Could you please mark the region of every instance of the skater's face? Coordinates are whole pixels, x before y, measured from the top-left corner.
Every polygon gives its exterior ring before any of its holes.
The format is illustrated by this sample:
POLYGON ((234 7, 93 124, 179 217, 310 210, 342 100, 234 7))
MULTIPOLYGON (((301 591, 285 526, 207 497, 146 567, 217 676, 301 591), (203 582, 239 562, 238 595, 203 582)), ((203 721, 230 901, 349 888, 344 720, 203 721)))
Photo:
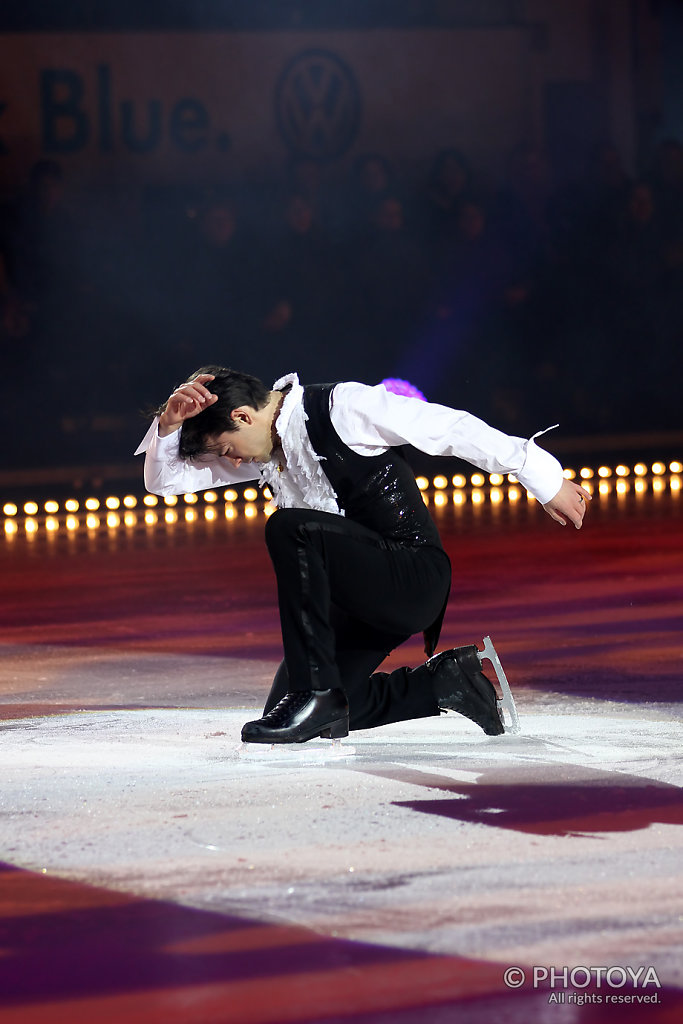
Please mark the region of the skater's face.
POLYGON ((211 448, 221 457, 225 458, 236 467, 243 463, 266 462, 270 459, 273 447, 271 416, 266 415, 266 409, 258 410, 245 406, 232 411, 231 417, 236 424, 236 430, 222 432, 212 439, 211 448))

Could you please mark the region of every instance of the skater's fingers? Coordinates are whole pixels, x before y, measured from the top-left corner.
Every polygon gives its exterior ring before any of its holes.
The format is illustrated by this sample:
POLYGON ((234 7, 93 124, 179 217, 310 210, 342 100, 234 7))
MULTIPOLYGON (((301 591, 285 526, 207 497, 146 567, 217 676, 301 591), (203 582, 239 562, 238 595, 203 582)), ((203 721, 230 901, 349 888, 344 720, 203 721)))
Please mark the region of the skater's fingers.
POLYGON ((200 384, 193 382, 191 383, 182 385, 173 392, 173 395, 184 395, 192 398, 196 398, 202 400, 206 400, 211 397, 215 397, 207 388, 200 384))
POLYGON ((570 521, 577 530, 581 528, 587 507, 587 501, 592 499, 590 493, 579 485, 565 479, 560 489, 552 500, 543 506, 552 518, 561 525, 566 526, 570 521))
POLYGON ((174 391, 169 400, 169 403, 180 403, 185 406, 190 405, 196 407, 196 411, 200 411, 217 401, 217 396, 209 391, 201 385, 197 386, 193 383, 183 385, 174 391))
POLYGON ((546 510, 553 520, 557 522, 562 526, 566 526, 567 522, 565 518, 551 508, 546 508, 546 510))

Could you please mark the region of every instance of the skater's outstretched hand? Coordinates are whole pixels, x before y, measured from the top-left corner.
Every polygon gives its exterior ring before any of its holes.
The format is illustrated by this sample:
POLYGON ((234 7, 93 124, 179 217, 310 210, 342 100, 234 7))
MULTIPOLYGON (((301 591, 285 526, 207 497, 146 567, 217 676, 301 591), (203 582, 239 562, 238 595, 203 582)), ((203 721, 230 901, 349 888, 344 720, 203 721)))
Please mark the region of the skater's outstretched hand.
POLYGON ((550 516, 562 526, 566 526, 568 521, 572 523, 576 529, 580 529, 587 509, 587 504, 591 499, 590 493, 581 486, 565 478, 562 485, 555 496, 543 506, 550 516))
POLYGON ((185 419, 195 416, 217 401, 218 396, 209 391, 205 384, 214 379, 213 375, 207 374, 200 374, 195 379, 179 386, 170 396, 163 411, 160 416, 158 432, 161 437, 166 436, 179 429, 185 419))

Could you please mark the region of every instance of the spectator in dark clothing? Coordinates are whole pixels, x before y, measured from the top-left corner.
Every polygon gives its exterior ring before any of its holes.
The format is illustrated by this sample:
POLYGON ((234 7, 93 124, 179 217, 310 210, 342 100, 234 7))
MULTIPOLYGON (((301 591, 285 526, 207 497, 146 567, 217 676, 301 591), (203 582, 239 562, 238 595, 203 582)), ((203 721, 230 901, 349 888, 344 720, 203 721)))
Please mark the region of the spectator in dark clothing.
POLYGON ((538 253, 548 230, 548 205, 552 190, 552 185, 548 163, 545 153, 538 147, 525 143, 516 147, 511 154, 506 184, 496 196, 492 214, 492 220, 496 232, 504 242, 521 266, 530 267, 538 257, 538 253))
POLYGON ((254 263, 255 251, 248 239, 240 233, 235 205, 227 198, 217 197, 206 202, 178 255, 179 284, 182 291, 181 308, 184 336, 188 339, 206 331, 222 338, 228 343, 252 336, 259 304, 259 281, 254 263))
POLYGON ((428 262, 423 248, 406 225, 404 203, 397 196, 388 196, 379 200, 373 212, 367 234, 361 237, 353 262, 355 269, 355 286, 359 299, 360 327, 367 331, 368 342, 365 349, 372 375, 385 375, 393 358, 407 346, 412 346, 424 311, 430 280, 428 262))
POLYGON ((283 212, 283 225, 278 225, 266 248, 261 276, 261 307, 260 328, 261 344, 268 346, 268 339, 281 350, 283 345, 294 364, 305 360, 307 366, 319 367, 319 373, 324 373, 325 366, 333 355, 338 339, 338 311, 342 293, 340 282, 340 267, 336 252, 327 235, 316 221, 313 203, 304 195, 292 194, 287 199, 283 212))
POLYGON ((339 236, 343 242, 355 241, 366 232, 379 203, 395 193, 395 172, 390 162, 378 153, 365 153, 356 158, 352 168, 347 192, 344 203, 343 222, 340 226, 339 236))
POLYGON ((458 225, 462 204, 473 195, 471 173, 468 162, 462 153, 455 149, 445 149, 438 154, 433 164, 424 200, 418 211, 418 223, 427 245, 434 255, 435 264, 442 262, 445 250, 450 246, 458 232, 458 225))

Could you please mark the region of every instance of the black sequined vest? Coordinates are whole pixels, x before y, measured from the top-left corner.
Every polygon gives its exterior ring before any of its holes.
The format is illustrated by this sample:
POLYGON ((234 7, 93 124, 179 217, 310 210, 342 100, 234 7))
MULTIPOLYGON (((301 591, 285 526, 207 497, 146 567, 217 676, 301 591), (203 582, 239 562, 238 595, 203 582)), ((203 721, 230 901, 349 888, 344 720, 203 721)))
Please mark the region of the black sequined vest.
POLYGON ((412 471, 400 449, 390 447, 387 452, 374 456, 358 455, 343 442, 332 425, 330 413, 330 396, 335 384, 304 386, 304 407, 307 417, 307 431, 314 450, 324 459, 323 469, 333 488, 346 517, 380 534, 385 540, 414 546, 427 545, 442 547, 438 531, 426 508, 412 471))

